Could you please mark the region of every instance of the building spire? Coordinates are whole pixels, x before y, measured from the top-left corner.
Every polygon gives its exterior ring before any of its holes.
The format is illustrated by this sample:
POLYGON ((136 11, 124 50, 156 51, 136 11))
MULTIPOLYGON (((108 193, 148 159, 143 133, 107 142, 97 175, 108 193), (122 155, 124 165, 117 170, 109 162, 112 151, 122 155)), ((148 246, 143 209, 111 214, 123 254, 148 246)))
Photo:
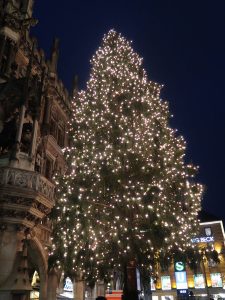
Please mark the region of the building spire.
POLYGON ((49 63, 49 68, 50 72, 55 74, 57 73, 57 69, 59 53, 59 39, 57 38, 55 38, 53 42, 52 50, 51 55, 51 59, 49 63))
POLYGON ((77 96, 78 92, 78 75, 75 75, 73 79, 72 94, 72 98, 75 98, 77 96))

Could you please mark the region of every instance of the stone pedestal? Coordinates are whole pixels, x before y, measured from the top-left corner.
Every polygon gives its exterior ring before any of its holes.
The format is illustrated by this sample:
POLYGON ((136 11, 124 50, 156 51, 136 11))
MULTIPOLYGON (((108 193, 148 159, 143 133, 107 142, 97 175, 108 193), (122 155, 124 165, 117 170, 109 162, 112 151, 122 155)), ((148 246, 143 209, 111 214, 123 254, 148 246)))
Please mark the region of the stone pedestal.
POLYGON ((8 226, 5 230, 0 232, 0 264, 1 268, 0 277, 0 291, 2 285, 9 277, 13 269, 13 268, 15 261, 18 245, 18 234, 15 229, 13 225, 12 226, 8 226))
POLYGON ((0 276, 1 274, 0 293, 0 300, 29 300, 30 291, 32 290, 30 283, 28 272, 27 247, 25 243, 21 243, 24 236, 22 232, 16 230, 16 229, 13 225, 9 225, 5 229, 1 234, 0 261, 1 269, 0 276))

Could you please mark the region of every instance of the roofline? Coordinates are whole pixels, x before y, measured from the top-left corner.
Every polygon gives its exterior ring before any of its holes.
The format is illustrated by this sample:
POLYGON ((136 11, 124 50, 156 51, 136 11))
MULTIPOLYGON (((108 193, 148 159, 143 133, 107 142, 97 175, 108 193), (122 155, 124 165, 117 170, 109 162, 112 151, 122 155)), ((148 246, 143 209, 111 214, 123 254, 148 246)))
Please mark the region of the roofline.
POLYGON ((218 224, 219 223, 221 227, 223 235, 224 240, 225 238, 225 233, 223 224, 222 220, 218 220, 218 221, 202 222, 200 222, 200 225, 209 225, 218 224))

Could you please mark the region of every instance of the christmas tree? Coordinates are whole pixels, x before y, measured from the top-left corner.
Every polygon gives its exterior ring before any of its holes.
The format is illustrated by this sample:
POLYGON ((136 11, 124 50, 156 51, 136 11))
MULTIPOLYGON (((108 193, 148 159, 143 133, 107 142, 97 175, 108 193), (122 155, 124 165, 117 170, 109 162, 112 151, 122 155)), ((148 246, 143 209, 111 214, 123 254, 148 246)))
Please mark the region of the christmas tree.
POLYGON ((91 63, 92 69, 86 90, 81 92, 73 102, 73 114, 70 127, 71 147, 65 149, 65 156, 69 167, 67 174, 57 180, 57 199, 53 239, 53 257, 69 273, 80 274, 89 281, 101 278, 110 278, 115 270, 123 270, 126 265, 133 261, 144 273, 150 274, 150 268, 157 259, 166 269, 169 259, 192 248, 191 238, 196 235, 198 228, 197 214, 200 209, 202 186, 193 182, 197 168, 189 164, 184 164, 185 142, 169 125, 168 103, 160 99, 161 85, 148 80, 146 73, 142 66, 142 60, 133 50, 130 43, 113 29, 103 39, 102 44, 93 57, 91 63))

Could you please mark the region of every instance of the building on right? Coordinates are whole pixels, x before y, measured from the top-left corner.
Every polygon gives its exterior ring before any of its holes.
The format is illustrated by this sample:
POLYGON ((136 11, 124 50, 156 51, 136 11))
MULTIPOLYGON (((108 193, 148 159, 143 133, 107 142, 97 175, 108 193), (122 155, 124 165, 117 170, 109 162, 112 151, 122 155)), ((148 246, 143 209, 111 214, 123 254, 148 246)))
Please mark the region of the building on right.
POLYGON ((157 281, 151 283, 152 297, 153 300, 160 300, 191 299, 225 299, 225 238, 223 222, 214 216, 203 211, 199 215, 201 221, 199 235, 192 239, 192 243, 197 244, 199 251, 199 256, 200 262, 196 271, 191 270, 188 265, 181 261, 175 261, 168 271, 163 271, 158 268, 157 281))

